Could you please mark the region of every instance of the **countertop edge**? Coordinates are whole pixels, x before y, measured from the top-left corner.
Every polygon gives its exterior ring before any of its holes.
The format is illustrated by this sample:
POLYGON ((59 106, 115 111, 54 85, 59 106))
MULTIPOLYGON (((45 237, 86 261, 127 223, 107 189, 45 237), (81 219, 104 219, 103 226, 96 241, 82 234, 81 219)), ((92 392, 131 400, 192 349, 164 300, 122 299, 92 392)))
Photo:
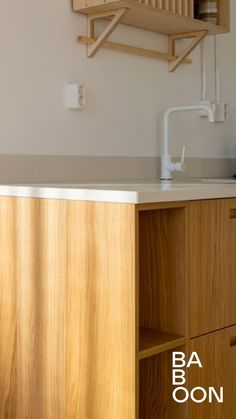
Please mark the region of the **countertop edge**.
POLYGON ((190 186, 177 189, 172 188, 163 190, 159 188, 148 190, 115 190, 102 188, 97 189, 87 188, 58 187, 15 185, 0 185, 0 196, 48 199, 85 201, 118 203, 131 204, 142 204, 164 202, 190 201, 194 200, 211 199, 236 198, 236 185, 209 185, 204 184, 202 188, 200 183, 196 189, 190 187, 190 186))

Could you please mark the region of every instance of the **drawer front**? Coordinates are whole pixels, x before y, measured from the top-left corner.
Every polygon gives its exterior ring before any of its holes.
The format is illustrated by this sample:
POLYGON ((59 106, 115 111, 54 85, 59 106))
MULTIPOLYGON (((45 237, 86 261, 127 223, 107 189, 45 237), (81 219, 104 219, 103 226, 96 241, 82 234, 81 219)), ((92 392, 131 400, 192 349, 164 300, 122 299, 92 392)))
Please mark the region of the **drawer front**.
MULTIPOLYGON (((190 400, 189 407, 189 419, 232 419, 236 417, 236 400, 235 396, 236 392, 236 325, 198 338, 192 339, 190 343, 190 351, 196 351, 202 363, 203 368, 200 368, 196 365, 191 367, 189 371, 189 381, 190 389, 197 387, 201 387, 207 391, 207 399, 202 403, 195 403, 190 400), (223 403, 218 403, 213 393, 211 404, 209 401, 210 387, 214 388, 218 395, 220 395, 220 388, 223 387, 223 403)), ((202 396, 201 392, 195 393, 197 399, 202 396)))
POLYGON ((189 302, 190 336, 192 337, 201 335, 236 323, 236 199, 223 199, 221 200, 211 200, 192 202, 189 207, 188 236, 188 252, 189 268, 188 272, 189 286, 189 302))

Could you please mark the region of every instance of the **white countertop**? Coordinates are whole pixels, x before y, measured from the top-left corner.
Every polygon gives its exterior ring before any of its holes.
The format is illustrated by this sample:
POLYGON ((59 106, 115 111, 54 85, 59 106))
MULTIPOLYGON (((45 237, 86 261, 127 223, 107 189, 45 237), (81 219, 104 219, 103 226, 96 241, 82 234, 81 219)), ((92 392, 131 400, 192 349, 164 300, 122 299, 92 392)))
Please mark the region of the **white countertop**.
POLYGON ((170 183, 115 183, 54 183, 32 184, 16 184, 0 185, 0 196, 28 197, 37 198, 72 200, 95 201, 125 203, 130 203, 134 204, 147 203, 196 200, 203 199, 225 198, 236 197, 236 180, 210 180, 198 181, 177 181, 170 183))

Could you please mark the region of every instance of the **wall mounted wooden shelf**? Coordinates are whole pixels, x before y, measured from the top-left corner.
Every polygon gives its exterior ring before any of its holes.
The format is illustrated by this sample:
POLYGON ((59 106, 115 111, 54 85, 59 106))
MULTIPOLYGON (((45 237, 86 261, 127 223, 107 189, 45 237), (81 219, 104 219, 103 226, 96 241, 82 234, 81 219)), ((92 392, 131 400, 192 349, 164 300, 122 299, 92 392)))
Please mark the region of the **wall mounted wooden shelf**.
POLYGON ((169 35, 197 31, 206 31, 210 35, 229 32, 229 7, 228 0, 220 1, 221 6, 219 13, 219 25, 214 24, 198 20, 171 12, 168 12, 152 6, 144 4, 134 0, 123 0, 119 1, 109 0, 74 0, 74 11, 88 15, 104 12, 112 11, 123 8, 127 8, 127 13, 122 18, 120 23, 122 23, 133 26, 169 35))
POLYGON ((139 354, 139 360, 144 359, 160 353, 165 352, 178 347, 182 346, 186 344, 186 337, 178 336, 171 334, 164 333, 159 331, 148 328, 140 328, 140 333, 139 331, 140 336, 139 343, 140 341, 139 354))
POLYGON ((106 48, 164 60, 170 62, 169 70, 174 71, 181 63, 192 63, 187 57, 206 35, 212 35, 225 33, 229 32, 229 22, 230 18, 229 9, 229 0, 219 0, 219 20, 218 25, 198 20, 193 18, 193 0, 177 0, 173 2, 169 2, 168 11, 163 9, 167 2, 158 0, 73 0, 73 7, 74 11, 87 15, 87 36, 79 36, 78 40, 87 45, 87 53, 88 57, 94 56, 100 48, 106 48), (136 27, 168 35, 169 39, 169 48, 167 53, 140 48, 129 45, 111 42, 107 42, 107 39, 119 23, 127 24, 136 27), (95 21, 101 18, 112 19, 107 28, 96 39, 94 25, 95 21), (184 38, 194 38, 186 49, 177 56, 175 53, 175 40, 184 38))

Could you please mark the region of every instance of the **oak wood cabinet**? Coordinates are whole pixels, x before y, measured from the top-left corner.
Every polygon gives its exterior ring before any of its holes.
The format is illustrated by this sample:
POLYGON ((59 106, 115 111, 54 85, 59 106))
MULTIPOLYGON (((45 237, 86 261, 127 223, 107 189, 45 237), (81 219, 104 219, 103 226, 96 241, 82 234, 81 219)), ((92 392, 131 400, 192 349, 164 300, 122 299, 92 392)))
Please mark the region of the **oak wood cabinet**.
POLYGON ((152 204, 142 205, 21 198, 0 197, 0 419, 234 419, 236 407, 234 395, 236 388, 236 312, 235 305, 236 199, 152 204), (201 377, 195 369, 189 377, 188 385, 225 385, 226 406, 194 406, 190 404, 178 405, 172 401, 171 354, 173 350, 185 351, 198 350, 206 366, 201 377))
POLYGON ((192 367, 190 377, 190 388, 201 387, 207 390, 211 387, 215 388, 219 394, 220 387, 224 387, 224 403, 218 404, 213 396, 212 403, 204 403, 198 404, 191 402, 189 408, 189 414, 192 419, 212 418, 217 419, 228 418, 232 418, 236 417, 235 389, 236 353, 236 325, 228 328, 205 335, 191 340, 190 347, 190 351, 196 351, 202 361, 203 366, 202 370, 196 365, 192 367))
POLYGON ((236 199, 220 199, 194 202, 189 203, 189 304, 190 312, 189 316, 190 328, 189 332, 191 337, 200 335, 235 324, 236 324, 236 216, 236 199))

